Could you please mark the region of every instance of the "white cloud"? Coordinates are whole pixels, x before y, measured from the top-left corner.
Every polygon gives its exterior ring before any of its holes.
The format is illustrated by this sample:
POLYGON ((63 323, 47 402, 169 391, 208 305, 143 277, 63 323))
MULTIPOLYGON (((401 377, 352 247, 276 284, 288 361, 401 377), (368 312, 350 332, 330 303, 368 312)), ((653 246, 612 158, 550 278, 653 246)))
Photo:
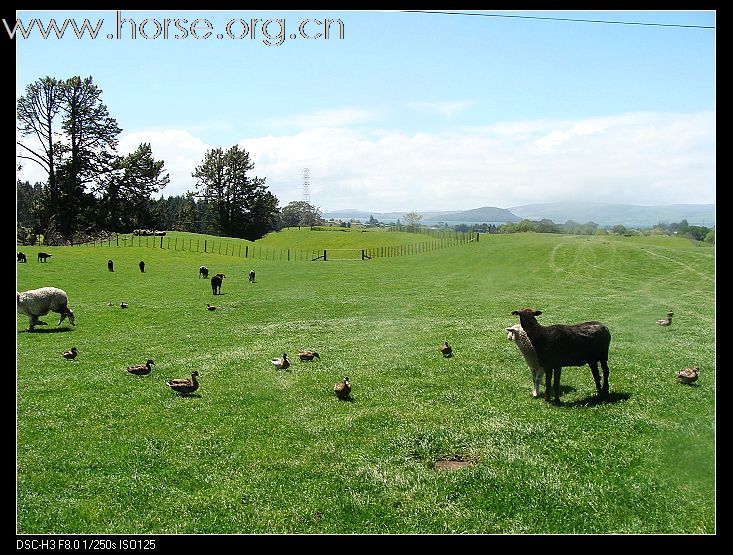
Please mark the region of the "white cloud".
POLYGON ((409 108, 428 113, 440 115, 449 118, 468 107, 474 104, 474 102, 462 101, 443 101, 441 102, 411 102, 405 103, 409 108))
POLYGON ((715 202, 715 136, 714 113, 704 112, 696 114, 628 114, 575 121, 517 122, 473 129, 467 128, 441 133, 407 133, 382 129, 374 132, 321 128, 286 136, 243 139, 240 144, 252 153, 258 175, 264 175, 281 204, 300 199, 303 166, 311 169, 310 190, 312 203, 326 211, 345 207, 378 211, 447 209, 463 210, 486 205, 506 207, 532 203, 573 200, 643 204, 706 203, 715 202))
POLYGON ((381 112, 374 110, 369 110, 349 107, 341 108, 316 110, 310 113, 278 118, 269 121, 270 125, 281 128, 286 127, 291 128, 306 129, 328 127, 334 128, 365 123, 379 119, 381 116, 381 112))
MULTIPOLYGON (((250 153, 255 164, 254 175, 267 178, 269 189, 280 201, 281 206, 301 198, 303 168, 309 167, 311 202, 325 211, 349 207, 378 212, 409 210, 464 210, 487 205, 505 208, 530 203, 577 200, 639 204, 715 203, 715 115, 711 111, 691 114, 633 113, 579 120, 507 122, 491 126, 457 128, 442 133, 409 133, 391 129, 366 130, 323 125, 290 134, 243 138, 238 144, 250 153)), ((192 172, 210 147, 190 132, 182 129, 159 129, 122 134, 120 142, 121 154, 133 150, 141 142, 150 142, 156 159, 163 159, 172 181, 164 191, 165 196, 180 194, 193 187, 192 172)), ((341 122, 356 120, 345 117, 341 122)))

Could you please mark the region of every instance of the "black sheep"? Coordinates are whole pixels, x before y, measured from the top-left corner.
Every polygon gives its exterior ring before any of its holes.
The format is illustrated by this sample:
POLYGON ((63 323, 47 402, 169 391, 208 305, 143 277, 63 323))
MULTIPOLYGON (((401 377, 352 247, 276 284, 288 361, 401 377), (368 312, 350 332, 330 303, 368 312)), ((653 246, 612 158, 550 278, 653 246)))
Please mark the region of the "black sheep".
POLYGON ((145 265, 144 261, 141 260, 139 263, 139 268, 142 273, 144 273, 145 269, 145 265))
POLYGON ((38 256, 38 260, 39 262, 41 261, 46 262, 48 258, 50 258, 52 255, 48 253, 43 252, 39 252, 37 256, 38 256))
POLYGON ((541 315, 542 311, 524 308, 511 313, 519 316, 521 325, 535 349, 539 363, 545 370, 545 400, 550 401, 550 393, 554 374, 554 400, 559 403, 561 370, 563 366, 582 366, 588 363, 592 372, 598 395, 605 395, 609 393, 608 376, 609 378, 608 356, 611 337, 609 329, 603 323, 592 321, 572 325, 558 324, 543 326, 538 323, 535 317, 541 315), (603 383, 601 383, 598 367, 599 361, 603 370, 603 383))
POLYGON ((110 259, 107 264, 108 270, 112 272, 113 271, 114 271, 113 265, 113 261, 110 259))
POLYGON ((221 294, 221 288, 222 282, 226 275, 219 273, 212 277, 211 280, 212 291, 214 295, 221 294))
POLYGON ((24 263, 27 262, 27 258, 24 252, 17 252, 17 261, 20 262, 24 263))
POLYGON ((249 273, 249 281, 250 283, 254 283, 255 281, 255 272, 254 270, 250 270, 249 273))

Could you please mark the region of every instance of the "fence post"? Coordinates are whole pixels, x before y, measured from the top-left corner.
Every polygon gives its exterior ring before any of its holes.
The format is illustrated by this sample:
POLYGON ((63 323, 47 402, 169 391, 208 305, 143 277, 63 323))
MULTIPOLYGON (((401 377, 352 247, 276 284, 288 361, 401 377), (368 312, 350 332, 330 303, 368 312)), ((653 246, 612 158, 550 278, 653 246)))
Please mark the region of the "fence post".
POLYGON ((324 250, 324 255, 323 257, 325 262, 327 259, 327 252, 325 248, 324 250))
POLYGON ((163 246, 163 236, 161 236, 160 239, 160 247, 162 250, 163 246))
POLYGON ((204 251, 205 252, 207 252, 207 240, 205 240, 204 251))
POLYGON ((248 256, 248 245, 245 245, 245 258, 249 257, 248 256))

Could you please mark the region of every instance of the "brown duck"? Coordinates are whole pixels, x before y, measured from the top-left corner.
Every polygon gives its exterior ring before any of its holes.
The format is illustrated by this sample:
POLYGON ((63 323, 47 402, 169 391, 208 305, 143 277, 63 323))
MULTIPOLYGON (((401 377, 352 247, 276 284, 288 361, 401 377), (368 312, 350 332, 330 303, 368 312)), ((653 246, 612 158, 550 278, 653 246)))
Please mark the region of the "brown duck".
POLYGON ((290 362, 287 356, 287 353, 283 353, 283 357, 272 358, 271 362, 276 368, 281 369, 286 369, 290 366, 290 362))
POLYGON ((77 348, 73 346, 70 350, 66 351, 62 354, 63 357, 68 360, 72 360, 76 358, 78 353, 77 348))
POLYGON ((453 349, 452 348, 448 343, 447 341, 444 341, 440 348, 440 350, 444 357, 451 357, 453 353, 453 349))
POLYGON ((344 376, 343 380, 336 383, 334 387, 334 392, 336 396, 340 399, 348 399, 351 391, 351 387, 348 376, 344 376))
POLYGON ((670 326, 672 322, 673 311, 669 310, 667 313, 667 318, 665 319, 661 319, 656 321, 657 324, 663 326, 670 326))
POLYGON ((190 379, 184 378, 169 380, 166 383, 171 389, 182 395, 187 395, 197 390, 199 386, 199 384, 196 378, 199 374, 198 371, 193 371, 190 379))
POLYGON ((676 380, 678 383, 689 384, 696 382, 699 376, 699 367, 691 367, 680 370, 676 372, 676 380))
POLYGON ((148 359, 145 364, 140 364, 128 367, 126 370, 129 373, 136 375, 146 375, 150 373, 152 369, 152 367, 155 363, 152 359, 148 359))
POLYGON ((315 359, 313 358, 318 358, 320 361, 320 356, 318 352, 312 351, 300 351, 298 355, 301 361, 311 361, 315 359))

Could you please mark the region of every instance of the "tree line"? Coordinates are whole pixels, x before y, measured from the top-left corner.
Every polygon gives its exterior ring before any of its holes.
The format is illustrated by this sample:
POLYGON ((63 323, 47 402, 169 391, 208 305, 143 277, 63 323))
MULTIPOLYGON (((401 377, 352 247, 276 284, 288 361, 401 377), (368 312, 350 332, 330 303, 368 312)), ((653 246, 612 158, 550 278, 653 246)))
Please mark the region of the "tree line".
POLYGON ((689 225, 685 219, 678 223, 667 223, 661 222, 649 228, 640 229, 636 228, 628 228, 621 223, 605 229, 593 222, 588 222, 583 224, 570 220, 563 224, 558 224, 548 219, 536 221, 525 219, 519 222, 502 224, 498 228, 498 233, 506 233, 527 232, 572 234, 583 235, 590 235, 611 233, 618 235, 674 235, 683 236, 693 240, 715 243, 715 229, 702 226, 689 225))
POLYGON ((26 237, 42 235, 47 245, 79 242, 100 233, 115 232, 126 233, 138 228, 175 229, 236 237, 254 240, 282 227, 284 221, 302 220, 313 214, 320 216, 319 210, 309 205, 292 207, 293 202, 280 212, 278 199, 268 190, 265 177, 250 176, 254 165, 248 152, 237 145, 209 150, 191 175, 196 181, 194 190, 184 195, 153 199, 171 181, 163 161, 155 159, 150 143, 142 143, 130 154, 120 155, 117 151, 122 130, 101 99, 102 91, 93 81, 93 77, 60 79, 47 76, 28 85, 17 102, 18 170, 25 164, 36 164, 48 175, 45 182, 32 184, 18 180, 16 185, 18 240, 23 243, 26 237))

